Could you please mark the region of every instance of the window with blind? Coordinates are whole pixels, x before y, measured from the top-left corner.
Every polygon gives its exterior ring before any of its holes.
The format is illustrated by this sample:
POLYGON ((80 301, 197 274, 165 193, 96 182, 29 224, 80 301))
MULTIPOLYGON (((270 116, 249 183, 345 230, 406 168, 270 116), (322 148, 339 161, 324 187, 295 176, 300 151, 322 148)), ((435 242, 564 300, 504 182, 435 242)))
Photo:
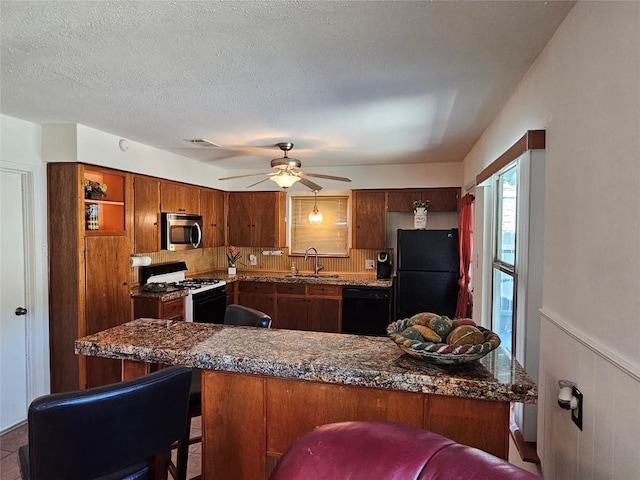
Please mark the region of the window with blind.
POLYGON ((320 255, 347 256, 348 252, 348 240, 349 236, 348 225, 348 196, 327 196, 317 197, 305 196, 291 198, 291 220, 290 224, 291 234, 290 254, 304 254, 307 248, 311 246, 315 247, 320 255), (309 214, 313 211, 315 200, 319 211, 323 216, 323 221, 318 225, 312 225, 309 221, 309 214))

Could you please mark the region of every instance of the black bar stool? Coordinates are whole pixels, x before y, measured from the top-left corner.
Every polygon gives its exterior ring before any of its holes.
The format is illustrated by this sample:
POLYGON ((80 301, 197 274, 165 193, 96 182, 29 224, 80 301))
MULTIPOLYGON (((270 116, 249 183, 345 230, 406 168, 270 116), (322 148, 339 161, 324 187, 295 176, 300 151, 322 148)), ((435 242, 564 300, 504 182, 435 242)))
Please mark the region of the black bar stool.
MULTIPOLYGON (((155 471, 157 456, 167 456, 171 446, 183 433, 188 420, 187 413, 192 372, 189 367, 175 366, 135 379, 106 386, 65 393, 45 395, 34 400, 30 405, 28 413, 28 445, 19 448, 18 457, 22 480, 44 480, 55 479, 78 480, 107 479, 111 480, 126 479, 139 480, 151 478, 155 471)), ((168 466, 168 457, 163 466, 168 466)))

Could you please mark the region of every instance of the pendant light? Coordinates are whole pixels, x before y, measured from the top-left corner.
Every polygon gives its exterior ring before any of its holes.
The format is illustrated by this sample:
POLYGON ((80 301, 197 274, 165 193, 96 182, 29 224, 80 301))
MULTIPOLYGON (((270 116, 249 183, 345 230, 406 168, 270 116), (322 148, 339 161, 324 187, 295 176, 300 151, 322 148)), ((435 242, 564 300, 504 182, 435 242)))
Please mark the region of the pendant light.
POLYGON ((314 190, 314 206, 312 211, 308 216, 308 220, 310 224, 315 225, 319 225, 322 223, 323 219, 323 214, 318 210, 317 203, 317 190, 314 190))

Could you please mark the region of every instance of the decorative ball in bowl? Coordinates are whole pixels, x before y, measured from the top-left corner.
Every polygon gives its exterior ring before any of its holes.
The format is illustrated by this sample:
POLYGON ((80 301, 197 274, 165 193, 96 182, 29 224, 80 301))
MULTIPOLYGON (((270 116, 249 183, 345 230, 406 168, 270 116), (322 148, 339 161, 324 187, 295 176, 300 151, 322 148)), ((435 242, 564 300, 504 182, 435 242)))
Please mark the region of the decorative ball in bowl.
POLYGON ((387 328, 387 335, 404 351, 410 355, 430 363, 441 365, 455 365, 477 360, 497 348, 500 344, 499 336, 486 328, 476 325, 472 319, 464 318, 453 320, 446 316, 428 312, 417 314, 410 318, 398 320, 390 324, 387 328))

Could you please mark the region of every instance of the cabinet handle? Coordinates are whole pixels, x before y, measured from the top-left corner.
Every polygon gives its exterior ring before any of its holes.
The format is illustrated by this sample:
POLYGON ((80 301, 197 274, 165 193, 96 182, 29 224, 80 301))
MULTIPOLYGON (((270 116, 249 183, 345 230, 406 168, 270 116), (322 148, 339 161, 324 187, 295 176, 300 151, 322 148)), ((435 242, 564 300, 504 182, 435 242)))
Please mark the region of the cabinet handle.
POLYGON ((127 284, 129 283, 125 282, 124 281, 123 286, 127 286, 127 284))

